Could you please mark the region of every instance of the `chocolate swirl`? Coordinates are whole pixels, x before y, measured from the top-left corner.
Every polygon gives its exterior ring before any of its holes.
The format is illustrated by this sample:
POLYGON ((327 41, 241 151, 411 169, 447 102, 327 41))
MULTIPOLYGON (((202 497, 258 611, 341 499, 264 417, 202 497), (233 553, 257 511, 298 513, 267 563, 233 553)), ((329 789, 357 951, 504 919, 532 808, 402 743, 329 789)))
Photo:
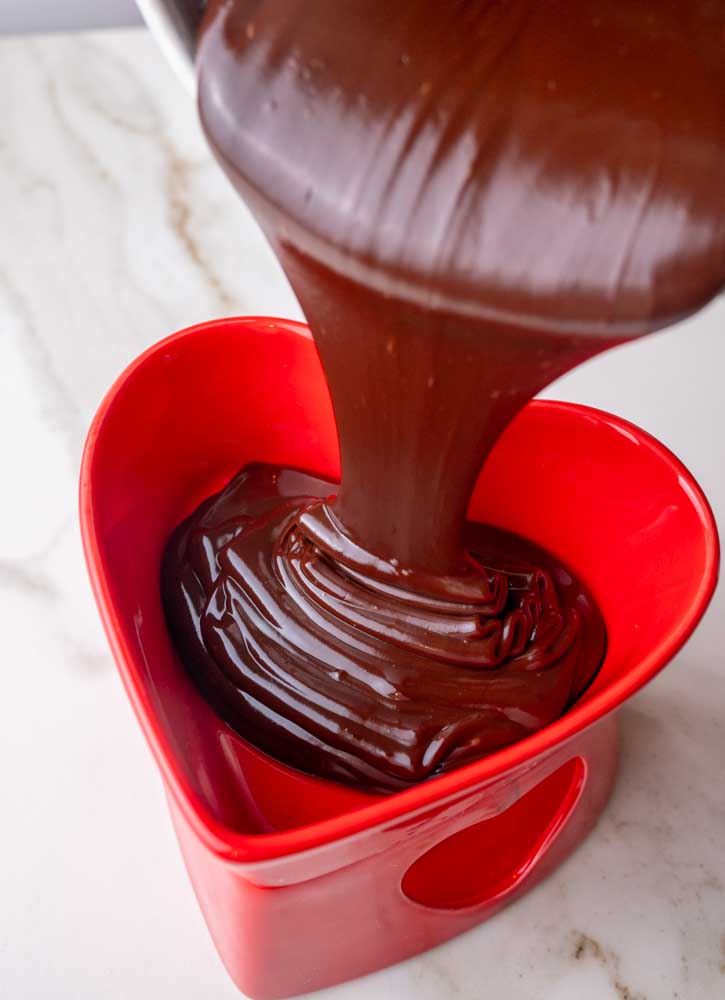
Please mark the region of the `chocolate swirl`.
POLYGON ((293 511, 275 546, 274 563, 280 586, 298 604, 303 615, 309 618, 312 605, 329 620, 343 625, 350 642, 359 630, 414 654, 473 668, 495 668, 506 662, 519 669, 542 669, 557 661, 571 646, 580 631, 577 612, 562 612, 551 578, 542 570, 530 566, 504 571, 482 565, 471 552, 466 553, 471 573, 464 577, 425 577, 411 569, 371 558, 347 540, 328 504, 316 502, 293 511))
POLYGON ((164 592, 168 618, 198 685, 219 711, 242 735, 285 762, 309 772, 389 792, 467 762, 524 737, 557 718, 590 679, 603 654, 604 630, 585 591, 545 554, 524 541, 484 526, 468 526, 470 575, 455 579, 436 578, 430 593, 412 569, 368 558, 345 538, 335 521, 330 482, 260 464, 246 467, 221 493, 207 501, 174 533, 164 563, 164 592))

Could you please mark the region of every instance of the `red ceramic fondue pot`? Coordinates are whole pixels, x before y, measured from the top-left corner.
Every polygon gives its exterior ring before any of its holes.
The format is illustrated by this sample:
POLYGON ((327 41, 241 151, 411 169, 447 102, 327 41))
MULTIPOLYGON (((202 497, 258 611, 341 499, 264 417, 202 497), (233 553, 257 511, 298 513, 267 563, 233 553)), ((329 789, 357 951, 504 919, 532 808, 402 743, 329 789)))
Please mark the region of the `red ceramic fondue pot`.
POLYGON ((80 502, 84 548, 96 599, 123 681, 160 770, 185 862, 214 941, 235 983, 252 998, 277 998, 332 985, 418 953, 486 919, 552 871, 590 832, 610 793, 617 762, 616 709, 669 661, 697 624, 715 587, 719 544, 711 511, 696 482, 674 456, 645 432, 614 416, 582 406, 535 400, 508 427, 485 465, 471 502, 470 516, 522 534, 555 554, 587 584, 603 613, 609 638, 605 661, 593 684, 567 714, 534 736, 475 763, 392 796, 380 797, 302 775, 253 749, 217 717, 193 687, 170 641, 161 606, 159 577, 162 549, 173 527, 252 459, 280 463, 335 477, 340 472, 336 429, 325 380, 307 327, 268 317, 214 321, 180 332, 149 349, 124 372, 103 401, 89 433, 82 466, 80 502))

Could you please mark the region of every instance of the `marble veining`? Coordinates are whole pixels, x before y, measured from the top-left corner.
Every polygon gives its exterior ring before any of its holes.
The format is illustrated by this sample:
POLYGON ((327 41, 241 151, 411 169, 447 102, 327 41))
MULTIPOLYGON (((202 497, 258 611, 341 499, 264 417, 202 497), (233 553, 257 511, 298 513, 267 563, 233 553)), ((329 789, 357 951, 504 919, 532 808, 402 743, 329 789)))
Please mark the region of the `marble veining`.
MULTIPOLYGON (((113 668, 86 582, 75 510, 78 468, 85 430, 105 390, 125 364, 143 348, 171 331, 214 316, 244 313, 299 316, 299 309, 267 246, 205 149, 191 102, 142 30, 0 40, 0 218, 0 452, 2 459, 0 538, 0 627, 5 645, 0 720, 4 857, 0 880, 0 997, 92 999, 237 997, 211 946, 174 842, 158 778, 113 668), (47 698, 32 716, 26 707, 40 684, 47 698)), ((702 627, 675 663, 621 712, 623 739, 621 775, 609 807, 591 838, 549 881, 486 924, 420 958, 320 994, 321 1000, 485 1000, 708 1000, 725 995, 725 804, 721 772, 725 754, 725 665, 711 654, 725 641, 725 598, 720 590, 702 627)), ((547 392, 604 406, 639 423, 671 445, 702 482, 722 525, 725 521, 725 477, 719 428, 725 427, 725 402, 718 385, 725 366, 724 304, 721 300, 686 325, 592 362, 547 392)))

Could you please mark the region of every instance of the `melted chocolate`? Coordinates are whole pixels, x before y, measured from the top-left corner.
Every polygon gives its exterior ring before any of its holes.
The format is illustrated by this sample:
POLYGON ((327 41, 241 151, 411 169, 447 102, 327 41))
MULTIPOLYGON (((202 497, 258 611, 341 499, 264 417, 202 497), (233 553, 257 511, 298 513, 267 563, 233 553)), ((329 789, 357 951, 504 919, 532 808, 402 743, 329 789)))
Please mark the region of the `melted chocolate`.
POLYGON ((407 0, 220 0, 209 5, 198 53, 200 114, 212 148, 274 245, 310 323, 330 387, 340 437, 342 482, 333 499, 328 485, 288 472, 249 468, 180 528, 166 555, 164 593, 171 626, 203 691, 237 730, 282 760, 316 773, 392 790, 512 742, 553 720, 584 687, 601 655, 603 627, 588 598, 549 557, 493 530, 465 525, 472 486, 496 438, 527 400, 560 374, 608 347, 672 322, 704 304, 725 282, 725 0, 618 0, 608 4, 546 0, 465 0, 438 4, 407 0))
POLYGON ((590 680, 604 653, 604 627, 591 599, 562 566, 537 547, 506 532, 478 524, 466 525, 466 548, 476 568, 467 590, 453 598, 438 578, 427 592, 411 593, 383 570, 378 576, 359 563, 351 545, 341 550, 332 505, 319 503, 336 485, 295 471, 254 464, 242 470, 222 492, 206 501, 174 534, 164 560, 164 585, 169 620, 193 677, 210 702, 242 734, 270 754, 315 774, 391 792, 515 742, 557 718, 590 680))

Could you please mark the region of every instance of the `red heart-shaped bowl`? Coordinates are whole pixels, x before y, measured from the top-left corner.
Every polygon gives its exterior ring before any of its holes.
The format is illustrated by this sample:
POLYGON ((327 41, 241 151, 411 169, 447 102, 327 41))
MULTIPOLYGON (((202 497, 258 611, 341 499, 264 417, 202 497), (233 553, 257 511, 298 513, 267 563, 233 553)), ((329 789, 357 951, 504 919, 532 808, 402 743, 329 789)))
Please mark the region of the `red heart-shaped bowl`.
POLYGON ((96 599, 123 681, 161 772, 184 858, 210 930, 225 964, 240 988, 254 997, 283 997, 348 979, 428 948, 484 919, 551 871, 589 831, 607 799, 617 765, 614 711, 667 663, 695 627, 715 587, 719 543, 711 511, 696 482, 674 456, 644 432, 607 413, 559 402, 533 402, 510 424, 485 466, 471 503, 470 515, 522 534, 555 553, 588 584, 605 618, 608 635, 607 657, 593 684, 568 714, 532 737, 471 765, 393 796, 377 797, 301 775, 251 748, 216 716, 192 686, 169 640, 160 600, 159 577, 162 549, 174 526, 251 459, 282 463, 335 477, 339 469, 337 435, 325 380, 307 327, 278 319, 248 318, 212 322, 183 331, 150 348, 126 370, 106 396, 88 434, 81 475, 81 520, 86 557, 96 599))

